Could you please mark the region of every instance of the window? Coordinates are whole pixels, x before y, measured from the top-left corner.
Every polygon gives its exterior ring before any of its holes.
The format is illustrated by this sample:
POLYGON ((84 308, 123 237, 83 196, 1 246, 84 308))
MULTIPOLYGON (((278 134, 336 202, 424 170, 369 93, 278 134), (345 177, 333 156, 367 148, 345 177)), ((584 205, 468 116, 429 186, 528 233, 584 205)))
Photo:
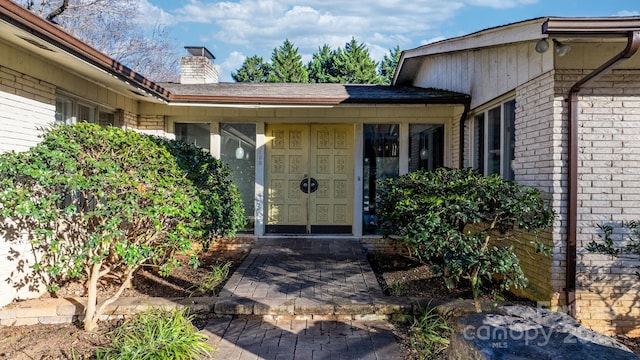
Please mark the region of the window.
POLYGON ((251 233, 254 231, 255 219, 255 194, 256 150, 256 124, 236 124, 222 123, 220 126, 220 136, 221 146, 220 157, 222 161, 230 167, 232 171, 231 176, 239 191, 242 199, 248 221, 246 227, 241 231, 251 233))
POLYGON ((470 159, 471 167, 477 170, 484 175, 499 174, 503 178, 509 180, 514 180, 514 173, 512 163, 514 159, 515 147, 515 134, 514 130, 515 116, 515 100, 511 100, 477 114, 472 118, 470 126, 470 141, 471 157, 470 159))
POLYGON ((96 106, 85 103, 69 97, 61 96, 56 97, 56 107, 55 122, 70 125, 78 122, 85 121, 91 123, 96 123, 102 126, 115 125, 115 112, 104 109, 100 109, 96 106))
POLYGON ((409 164, 408 171, 412 172, 420 169, 431 170, 444 166, 444 125, 416 124, 409 124, 409 131, 410 135, 409 140, 409 164))
POLYGON ((364 156, 363 163, 364 167, 363 172, 364 176, 363 187, 363 234, 374 234, 379 233, 376 212, 376 182, 383 179, 397 177, 399 173, 399 124, 364 124, 364 156))
POLYGON ((175 133, 176 139, 184 142, 198 146, 207 150, 210 150, 210 123, 175 123, 175 133))

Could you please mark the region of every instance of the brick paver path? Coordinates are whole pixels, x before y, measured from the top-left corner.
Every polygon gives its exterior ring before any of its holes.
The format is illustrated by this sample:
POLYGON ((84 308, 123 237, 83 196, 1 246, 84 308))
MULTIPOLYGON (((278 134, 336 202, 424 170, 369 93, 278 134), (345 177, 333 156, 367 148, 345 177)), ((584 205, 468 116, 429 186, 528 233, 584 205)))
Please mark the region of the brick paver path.
POLYGON ((242 264, 230 278, 219 296, 243 304, 254 302, 254 309, 267 304, 276 309, 275 303, 303 305, 310 309, 317 308, 322 314, 305 314, 265 316, 230 316, 211 319, 203 332, 208 335, 210 344, 218 349, 213 355, 214 359, 232 360, 241 359, 382 359, 387 360, 403 358, 398 344, 393 334, 393 326, 385 321, 367 319, 367 315, 354 312, 352 316, 338 315, 327 315, 326 306, 332 308, 336 304, 365 308, 384 296, 359 242, 355 239, 270 238, 257 240, 256 244, 242 264), (317 303, 314 307, 308 305, 317 303))
POLYGON ((322 321, 304 320, 268 321, 257 318, 236 317, 211 319, 203 332, 209 336, 209 343, 218 350, 213 354, 213 359, 235 360, 242 359, 300 359, 304 360, 331 359, 344 359, 353 360, 360 359, 385 360, 402 359, 398 344, 392 332, 392 327, 389 323, 382 321, 367 322, 363 321, 322 321))

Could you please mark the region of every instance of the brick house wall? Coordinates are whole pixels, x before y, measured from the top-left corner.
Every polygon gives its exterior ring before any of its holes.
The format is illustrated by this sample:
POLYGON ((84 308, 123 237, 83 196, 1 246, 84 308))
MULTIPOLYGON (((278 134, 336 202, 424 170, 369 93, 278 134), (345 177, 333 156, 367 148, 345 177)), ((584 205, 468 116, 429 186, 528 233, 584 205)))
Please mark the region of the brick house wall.
POLYGON ((539 235, 536 240, 534 234, 520 233, 514 245, 522 267, 529 281, 529 287, 519 293, 554 309, 566 303, 564 291, 565 271, 565 247, 563 237, 566 227, 566 199, 565 190, 567 175, 563 166, 567 156, 561 145, 566 135, 566 117, 564 113, 562 95, 556 95, 554 91, 555 72, 551 71, 541 75, 521 85, 516 89, 515 156, 514 172, 516 181, 522 185, 539 189, 543 197, 555 212, 557 216, 552 228, 539 235), (548 247, 553 248, 553 255, 549 257, 535 251, 530 243, 538 240, 548 247))
MULTIPOLYGON (((640 71, 628 70, 615 70, 582 89, 579 99, 578 209, 577 216, 577 281, 576 298, 577 318, 583 324, 604 334, 625 333, 631 336, 640 336, 640 280, 636 274, 640 260, 632 255, 617 258, 586 252, 586 246, 592 241, 600 241, 597 224, 614 226, 614 239, 619 247, 625 243, 621 223, 640 219, 640 100, 640 71)), ((554 70, 541 75, 516 88, 516 148, 515 177, 519 184, 539 188, 557 215, 553 228, 541 234, 537 239, 553 249, 551 258, 536 253, 529 243, 533 238, 531 234, 513 234, 513 244, 529 283, 528 288, 517 293, 559 311, 566 311, 566 246, 568 169, 567 164, 568 111, 567 94, 573 84, 588 74, 591 70, 554 70)))
MULTIPOLYGON (((10 151, 25 151, 39 142, 40 128, 44 128, 50 125, 55 117, 55 86, 11 69, 0 65, 0 140, 0 153, 10 151)), ((9 239, 0 238, 0 278, 3 284, 0 294, 0 306, 9 303, 15 298, 26 298, 35 297, 44 292, 44 288, 41 284, 25 282, 25 278, 31 276, 30 268, 35 262, 35 256, 32 252, 30 244, 27 238, 19 236, 9 239), (12 282, 6 282, 10 277, 12 282)), ((11 224, 6 220, 3 225, 11 224)))
POLYGON ((0 65, 0 140, 0 153, 12 150, 23 151, 39 142, 40 128, 44 128, 52 123, 55 117, 55 86, 11 69, 0 65))
MULTIPOLYGON (((640 109, 640 70, 614 70, 584 88, 580 93, 578 120, 579 124, 577 240, 577 317, 583 324, 603 333, 626 333, 632 336, 640 336, 640 281, 636 274, 640 262, 637 256, 627 256, 616 258, 610 256, 590 253, 584 250, 590 241, 599 241, 597 224, 606 224, 614 226, 616 243, 622 245, 623 239, 621 223, 640 219, 640 109)), ((590 71, 568 70, 556 72, 556 94, 567 94, 570 86, 590 71)))

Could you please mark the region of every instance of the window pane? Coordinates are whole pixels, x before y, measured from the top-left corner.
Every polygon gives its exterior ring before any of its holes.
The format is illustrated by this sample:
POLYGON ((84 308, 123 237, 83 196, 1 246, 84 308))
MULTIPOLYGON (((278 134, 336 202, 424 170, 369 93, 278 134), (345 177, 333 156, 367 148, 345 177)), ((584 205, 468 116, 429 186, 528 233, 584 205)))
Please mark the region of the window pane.
POLYGON ((376 180, 399 176, 399 141, 398 130, 399 126, 396 124, 364 124, 364 167, 363 172, 364 176, 363 187, 363 234, 373 234, 378 233, 378 229, 376 213, 376 180))
POLYGON ((56 98, 56 105, 55 122, 69 125, 73 123, 73 104, 70 99, 60 98, 56 98))
POLYGON ((514 180, 514 174, 513 165, 515 149, 515 133, 514 129, 515 121, 515 100, 511 100, 503 104, 503 113, 504 117, 503 122, 504 143, 503 158, 503 178, 509 180, 514 180))
POLYGON ((231 178, 238 188, 242 199, 248 221, 247 226, 243 231, 253 232, 254 228, 255 212, 255 172, 256 128, 255 124, 221 124, 221 160, 231 168, 232 172, 231 178))
POLYGON ((501 107, 499 106, 488 111, 487 128, 487 170, 485 175, 496 174, 494 173, 500 174, 501 158, 501 153, 500 155, 501 147, 500 148, 501 140, 501 107))
POLYGON ((94 108, 79 104, 78 105, 78 111, 77 120, 78 122, 85 121, 91 123, 95 123, 95 113, 94 108))
POLYGON ((210 150, 210 123, 175 123, 175 131, 176 139, 191 144, 201 147, 207 150, 210 150))
POLYGON ((480 173, 484 173, 485 155, 485 120, 484 113, 474 117, 472 136, 473 136, 472 141, 472 168, 480 173))
POLYGON ((439 125, 411 124, 409 128, 410 133, 409 144, 409 171, 412 172, 420 169, 433 170, 444 165, 444 125, 439 125))

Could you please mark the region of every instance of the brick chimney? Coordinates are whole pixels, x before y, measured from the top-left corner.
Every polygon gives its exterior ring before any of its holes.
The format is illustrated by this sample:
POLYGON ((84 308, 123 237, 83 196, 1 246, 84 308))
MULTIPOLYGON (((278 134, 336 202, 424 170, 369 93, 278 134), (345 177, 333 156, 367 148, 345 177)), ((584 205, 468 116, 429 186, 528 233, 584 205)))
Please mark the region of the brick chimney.
POLYGON ((181 68, 180 83, 183 84, 207 84, 218 83, 219 70, 217 66, 213 64, 214 56, 209 50, 204 47, 196 47, 188 46, 184 48, 189 52, 190 56, 185 56, 181 58, 180 64, 181 68))

